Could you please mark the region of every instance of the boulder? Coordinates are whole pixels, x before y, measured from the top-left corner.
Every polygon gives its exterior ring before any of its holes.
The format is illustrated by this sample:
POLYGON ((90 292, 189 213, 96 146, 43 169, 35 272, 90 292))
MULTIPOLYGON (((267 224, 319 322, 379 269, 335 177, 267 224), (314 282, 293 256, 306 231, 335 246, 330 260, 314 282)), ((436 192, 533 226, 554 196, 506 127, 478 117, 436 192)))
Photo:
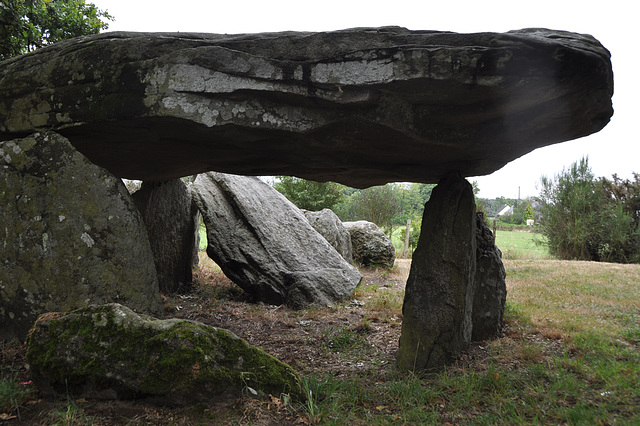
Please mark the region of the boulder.
POLYGON ((314 230, 299 209, 272 187, 257 178, 210 172, 198 176, 192 186, 195 201, 202 214, 207 230, 207 253, 221 268, 229 278, 258 300, 273 304, 287 304, 295 309, 315 305, 332 305, 352 295, 362 276, 358 270, 344 260, 340 255, 319 233, 314 230))
POLYGON ((171 181, 161 182, 144 182, 141 188, 132 195, 133 200, 141 213, 147 230, 155 262, 161 292, 172 293, 179 291, 183 292, 191 289, 192 279, 192 271, 197 254, 199 239, 198 235, 200 215, 192 200, 191 193, 186 184, 180 178, 171 181))
POLYGON ((360 264, 367 266, 377 266, 385 268, 391 268, 394 264, 396 255, 395 248, 392 242, 380 228, 374 223, 367 221, 358 221, 354 222, 343 222, 344 226, 350 234, 352 243, 354 260, 360 264))
POLYGON ((473 294, 473 284, 476 266, 476 221, 474 196, 472 186, 459 175, 451 174, 439 182, 425 206, 418 245, 413 255, 410 272, 406 286, 403 308, 402 328, 397 357, 397 364, 400 369, 417 371, 439 367, 455 361, 471 341, 473 294))
POLYGON ((501 252, 495 244, 495 238, 492 232, 485 222, 483 213, 479 211, 476 215, 476 270, 474 282, 474 296, 472 312, 472 340, 476 341, 492 339, 498 337, 502 334, 504 310, 507 295, 506 282, 506 272, 501 257, 501 252))
POLYGON ((28 137, 0 143, 0 227, 2 234, 0 245, 0 339, 15 337, 23 339, 39 315, 51 311, 67 311, 93 304, 116 302, 124 304, 139 312, 162 315, 162 306, 153 258, 143 221, 123 183, 104 169, 92 164, 63 137, 54 133, 37 133, 28 137))
POLYGON ((145 315, 139 315, 119 303, 85 307, 67 314, 53 313, 45 314, 38 319, 28 338, 26 357, 34 383, 43 394, 104 399, 123 399, 144 398, 159 404, 172 406, 235 400, 250 388, 264 395, 279 395, 285 393, 297 399, 301 395, 299 378, 292 368, 226 330, 191 321, 174 319, 161 320, 145 315))
POLYGON ((360 188, 400 181, 435 183, 452 170, 468 177, 489 174, 536 148, 589 135, 606 126, 612 114, 613 75, 609 52, 592 36, 545 29, 528 29, 499 33, 460 34, 434 31, 411 31, 396 26, 312 33, 294 32, 228 35, 222 34, 109 32, 60 42, 3 62, 0 66, 0 141, 44 129, 56 129, 92 161, 120 177, 148 181, 162 181, 212 170, 245 175, 291 175, 319 181, 329 180, 360 188))
POLYGON ((332 210, 326 208, 320 211, 311 211, 303 210, 304 215, 312 227, 329 242, 348 263, 353 264, 353 257, 351 236, 339 218, 332 210))

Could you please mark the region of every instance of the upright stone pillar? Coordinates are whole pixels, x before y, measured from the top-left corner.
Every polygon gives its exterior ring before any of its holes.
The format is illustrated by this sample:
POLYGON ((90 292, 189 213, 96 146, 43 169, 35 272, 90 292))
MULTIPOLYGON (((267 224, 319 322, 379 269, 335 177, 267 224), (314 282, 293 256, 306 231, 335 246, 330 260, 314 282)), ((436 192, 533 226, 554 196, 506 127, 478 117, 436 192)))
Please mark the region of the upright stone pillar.
POLYGON ((179 179, 169 181, 159 182, 144 182, 140 190, 134 193, 132 197, 142 216, 146 227, 153 254, 161 292, 169 293, 182 292, 189 290, 192 286, 192 270, 196 259, 199 241, 198 232, 200 216, 196 206, 193 202, 189 188, 179 179))
POLYGON ((486 340, 498 337, 502 334, 504 310, 507 295, 506 282, 506 272, 502 260, 502 253, 495 244, 495 237, 484 221, 484 213, 478 212, 476 216, 476 242, 477 246, 476 261, 476 272, 474 282, 474 297, 472 319, 472 341, 486 340))
POLYGON ((475 204, 472 186, 458 174, 452 173, 442 179, 433 191, 430 199, 425 206, 420 238, 412 259, 412 265, 406 288, 403 309, 403 320, 397 362, 399 369, 417 371, 442 366, 455 360, 471 341, 471 318, 473 299, 473 285, 476 263, 476 227, 475 204))

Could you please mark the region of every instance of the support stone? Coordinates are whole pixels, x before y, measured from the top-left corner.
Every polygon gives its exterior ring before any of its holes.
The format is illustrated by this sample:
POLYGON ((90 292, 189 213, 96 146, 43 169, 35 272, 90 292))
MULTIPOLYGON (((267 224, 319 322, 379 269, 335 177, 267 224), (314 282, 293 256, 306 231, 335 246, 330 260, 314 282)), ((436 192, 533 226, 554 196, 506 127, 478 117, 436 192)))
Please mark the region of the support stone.
POLYGON ((440 181, 425 207, 420 238, 413 259, 404 297, 402 330, 397 358, 398 367, 402 370, 418 371, 442 366, 455 360, 471 341, 471 318, 473 299, 473 283, 476 265, 476 224, 474 195, 471 185, 456 173, 451 173, 440 181))
POLYGON ((192 272, 194 264, 197 264, 197 253, 199 241, 198 234, 200 214, 192 200, 191 193, 186 184, 180 178, 169 181, 161 182, 144 182, 140 190, 134 193, 132 197, 143 218, 147 231, 153 254, 161 292, 167 293, 186 292, 192 288, 192 272))

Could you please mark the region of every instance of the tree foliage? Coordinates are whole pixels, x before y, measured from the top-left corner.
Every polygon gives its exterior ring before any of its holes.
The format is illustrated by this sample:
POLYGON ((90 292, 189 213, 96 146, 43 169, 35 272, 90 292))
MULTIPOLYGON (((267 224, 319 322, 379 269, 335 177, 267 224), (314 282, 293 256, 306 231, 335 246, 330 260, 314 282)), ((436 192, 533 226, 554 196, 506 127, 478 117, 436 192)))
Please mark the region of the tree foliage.
POLYGON ((93 3, 87 3, 83 0, 0 0, 0 60, 7 59, 68 38, 98 33, 102 30, 108 28, 108 23, 104 20, 113 20, 112 16, 105 11, 98 9, 93 3))
POLYGON ((281 193, 299 208, 314 211, 318 211, 326 208, 333 209, 344 197, 345 186, 332 182, 319 182, 288 176, 278 176, 277 180, 274 184, 274 188, 281 193))
POLYGON ((551 254, 563 259, 571 259, 622 262, 640 262, 640 229, 633 215, 637 210, 636 202, 640 196, 640 187, 637 176, 635 182, 619 180, 595 179, 586 157, 552 178, 542 177, 541 182, 542 186, 540 197, 542 218, 540 224, 540 230, 547 238, 551 254))
POLYGON ((392 227, 394 218, 402 209, 397 192, 392 184, 388 184, 381 186, 376 186, 365 189, 354 195, 351 200, 354 215, 361 220, 366 220, 374 223, 390 232, 392 227))

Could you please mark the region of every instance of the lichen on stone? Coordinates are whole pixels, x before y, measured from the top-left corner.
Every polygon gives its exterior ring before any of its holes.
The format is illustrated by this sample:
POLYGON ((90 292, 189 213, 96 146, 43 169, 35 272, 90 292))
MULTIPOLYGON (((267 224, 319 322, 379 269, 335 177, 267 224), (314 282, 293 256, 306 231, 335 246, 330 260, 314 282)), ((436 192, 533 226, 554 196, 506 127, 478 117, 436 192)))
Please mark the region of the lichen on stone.
POLYGON ((34 382, 44 394, 63 394, 67 392, 88 397, 111 398, 145 398, 165 404, 178 405, 238 398, 249 387, 264 395, 279 395, 285 393, 295 398, 301 397, 298 375, 287 365, 261 350, 252 346, 228 331, 192 321, 172 319, 160 320, 144 315, 140 315, 119 304, 108 304, 80 309, 65 315, 47 314, 37 321, 29 336, 27 356, 34 382))

